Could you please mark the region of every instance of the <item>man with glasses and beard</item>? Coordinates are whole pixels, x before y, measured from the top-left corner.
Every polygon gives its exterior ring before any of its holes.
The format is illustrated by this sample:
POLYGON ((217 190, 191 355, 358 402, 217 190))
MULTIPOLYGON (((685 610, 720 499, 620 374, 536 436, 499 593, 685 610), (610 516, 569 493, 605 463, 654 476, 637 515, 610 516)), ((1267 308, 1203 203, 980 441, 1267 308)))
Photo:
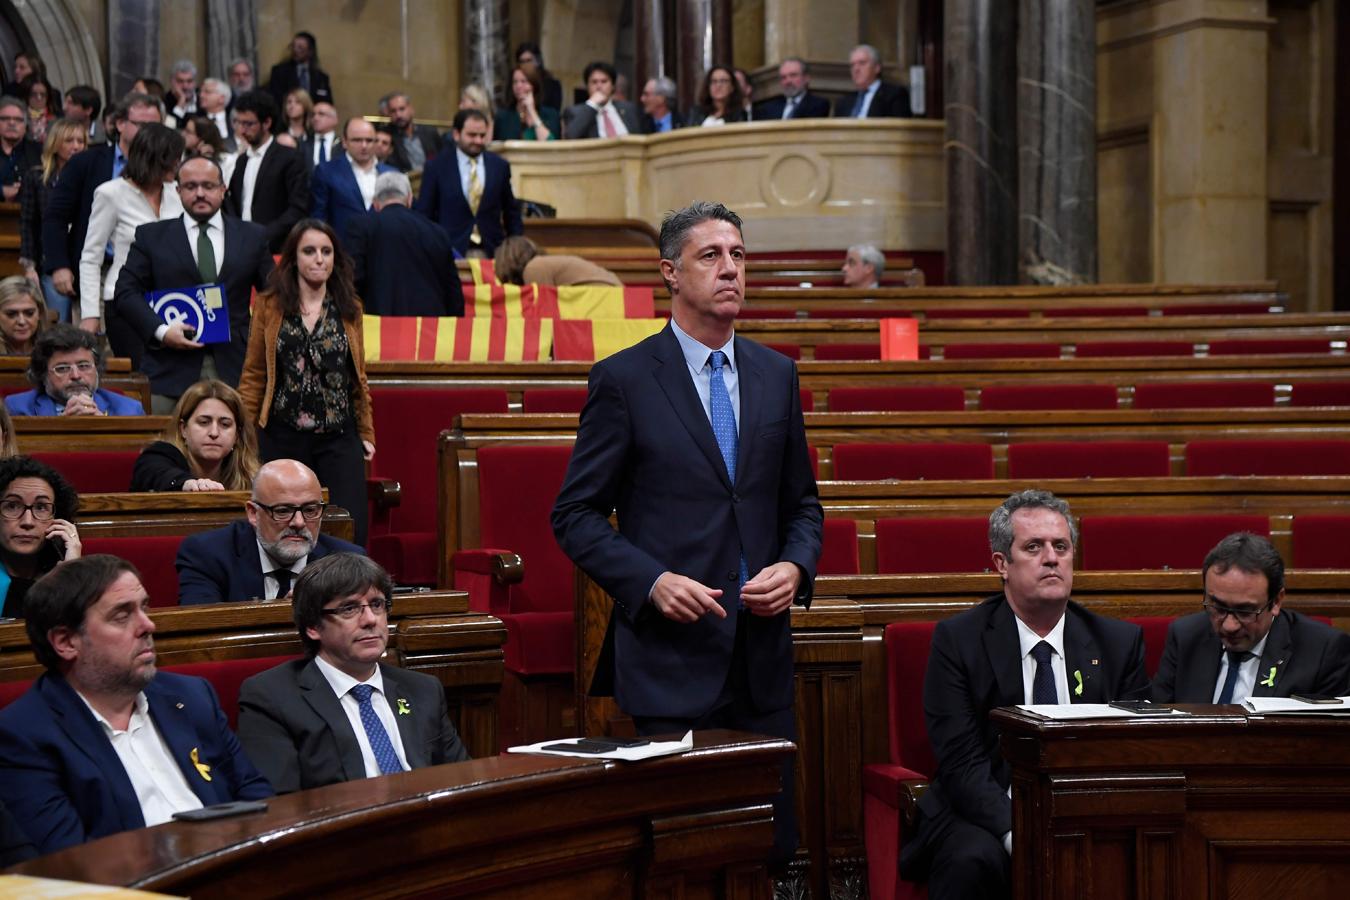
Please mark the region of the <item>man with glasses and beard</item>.
POLYGON ((444 690, 436 678, 380 662, 389 639, 392 581, 384 569, 364 556, 337 552, 307 567, 295 585, 292 614, 307 655, 246 679, 240 690, 239 740, 280 793, 469 759, 448 714, 444 690))
POLYGON ((95 336, 75 326, 63 323, 52 326, 40 333, 34 347, 27 373, 28 378, 37 388, 5 397, 5 403, 11 415, 40 416, 104 416, 145 415, 142 405, 138 400, 98 387, 103 364, 95 336))
POLYGON ((251 498, 246 505, 247 521, 236 521, 226 527, 189 536, 182 542, 175 563, 179 576, 179 604, 184 605, 242 601, 286 600, 297 578, 308 564, 335 552, 363 553, 360 546, 320 533, 324 504, 319 480, 312 470, 296 460, 280 459, 262 465, 254 479, 251 498))
POLYGON ((1293 694, 1343 696, 1350 692, 1350 635, 1284 607, 1284 564, 1277 550, 1266 538, 1248 533, 1234 533, 1221 540, 1203 561, 1203 611, 1176 619, 1169 627, 1162 659, 1151 687, 1155 702, 1238 704, 1252 696, 1287 697, 1293 694))
POLYGON ((0 712, 0 796, 41 855, 118 832, 168 822, 175 813, 224 802, 262 799, 275 793, 242 752, 210 685, 203 678, 157 672, 149 598, 134 567, 115 556, 95 555, 65 562, 34 585, 27 598, 27 633, 36 657, 46 670, 21 697, 0 712))

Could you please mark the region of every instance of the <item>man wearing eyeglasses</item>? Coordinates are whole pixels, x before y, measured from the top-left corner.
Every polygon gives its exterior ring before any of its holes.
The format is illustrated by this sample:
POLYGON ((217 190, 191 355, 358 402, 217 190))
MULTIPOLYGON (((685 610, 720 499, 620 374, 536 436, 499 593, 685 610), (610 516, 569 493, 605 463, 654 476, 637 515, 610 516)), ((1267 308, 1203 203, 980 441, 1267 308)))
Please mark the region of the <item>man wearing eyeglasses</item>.
POLYGON ((449 718, 443 686, 436 678, 380 662, 388 643, 392 580, 380 565, 358 554, 334 553, 308 567, 294 586, 293 615, 307 658, 288 662, 245 680, 239 694, 239 732, 241 744, 277 790, 283 793, 469 759, 468 754, 449 718))
POLYGON ((4 398, 11 415, 44 416, 105 416, 144 415, 142 404, 137 400, 99 387, 102 358, 94 335, 70 324, 57 324, 40 333, 34 347, 27 373, 29 381, 38 387, 4 398))
POLYGON ((1279 553, 1266 538, 1248 533, 1235 533, 1223 539, 1205 558, 1202 572, 1204 591, 1201 612, 1179 618, 1169 626, 1163 657, 1151 688, 1155 702, 1240 704, 1250 697, 1287 697, 1293 694, 1344 696, 1350 693, 1350 635, 1284 607, 1284 565, 1279 553))
POLYGON ((299 461, 283 459, 263 464, 254 479, 251 498, 246 505, 247 521, 236 521, 226 527, 189 536, 182 542, 175 563, 179 576, 179 605, 245 601, 286 600, 299 576, 310 563, 336 552, 362 553, 361 548, 346 541, 320 533, 324 506, 320 484, 314 472, 299 461))

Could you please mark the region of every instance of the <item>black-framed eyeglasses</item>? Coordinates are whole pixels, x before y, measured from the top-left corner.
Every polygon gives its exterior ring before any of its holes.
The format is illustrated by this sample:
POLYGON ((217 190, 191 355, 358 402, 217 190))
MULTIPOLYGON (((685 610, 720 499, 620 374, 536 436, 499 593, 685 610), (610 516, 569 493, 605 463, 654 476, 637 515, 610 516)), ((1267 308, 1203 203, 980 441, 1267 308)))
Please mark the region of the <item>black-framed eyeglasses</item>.
POLYGON ((1231 615, 1241 624, 1246 625, 1254 623, 1259 616, 1271 608, 1273 604, 1269 602, 1257 609, 1240 609, 1227 606, 1206 598, 1201 605, 1213 619, 1220 622, 1231 615))
POLYGON ((25 512, 31 512, 35 520, 44 521, 52 519, 54 515, 54 505, 48 501, 39 501, 30 505, 16 499, 6 499, 0 502, 0 516, 6 519, 15 520, 21 519, 25 512))
POLYGON ((327 504, 323 502, 311 502, 299 505, 286 504, 268 505, 252 500, 253 505, 264 511, 275 521, 279 523, 289 523, 298 510, 304 519, 310 521, 320 518, 327 504))
POLYGON ((393 602, 391 598, 379 598, 366 603, 352 601, 341 604, 335 607, 322 609, 321 614, 345 620, 349 620, 358 617, 364 610, 369 609, 377 617, 388 614, 392 610, 393 602))

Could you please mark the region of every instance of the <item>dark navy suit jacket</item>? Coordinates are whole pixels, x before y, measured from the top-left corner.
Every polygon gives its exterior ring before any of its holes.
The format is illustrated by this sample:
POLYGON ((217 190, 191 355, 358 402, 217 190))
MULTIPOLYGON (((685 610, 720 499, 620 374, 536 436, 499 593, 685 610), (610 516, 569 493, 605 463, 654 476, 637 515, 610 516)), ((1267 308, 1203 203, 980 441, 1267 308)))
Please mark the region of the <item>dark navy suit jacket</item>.
MULTIPOLYGON (((908 89, 903 86, 882 81, 868 109, 867 118, 910 117, 912 113, 909 101, 908 89)), ((835 117, 850 117, 859 92, 851 92, 837 99, 834 112, 835 117)))
MULTIPOLYGON (((254 600, 264 597, 264 573, 260 562, 256 532, 247 520, 238 520, 225 527, 190 535, 180 545, 175 564, 179 577, 179 605, 189 605, 254 600)), ((321 533, 309 557, 310 562, 336 552, 351 552, 365 555, 361 547, 321 533)))
MULTIPOLYGON (((736 482, 732 484, 675 334, 668 325, 662 332, 593 366, 572 458, 551 520, 561 548, 616 600, 611 620, 615 697, 629 715, 695 719, 711 710, 724 686, 732 659, 738 617, 743 627, 752 701, 761 713, 786 709, 793 701, 793 661, 788 611, 773 617, 740 615, 738 567, 742 549, 750 577, 777 561, 792 561, 804 571, 797 602, 809 603, 821 544, 822 512, 808 454, 795 366, 790 359, 742 337, 734 340, 741 410, 736 482), (707 614, 691 625, 668 620, 647 599, 654 582, 667 569, 723 591, 720 601, 730 614, 724 620, 707 614), (619 529, 615 532, 607 518, 617 509, 619 529)), ((597 688, 610 673, 597 670, 597 688)))
MULTIPOLYGON (((114 748, 89 709, 63 677, 49 673, 42 675, 24 695, 0 712, 0 796, 42 854, 145 825, 136 793, 114 748)), ((200 678, 160 672, 144 690, 152 719, 189 786, 205 805, 273 796, 272 787, 245 756, 209 683, 200 678), (209 766, 209 782, 192 760, 194 752, 198 763, 209 766)))
MULTIPOLYGON (((348 242, 348 226, 351 220, 366 213, 367 209, 349 159, 344 158, 331 160, 314 169, 311 182, 311 215, 327 222, 332 226, 345 246, 348 242)), ((394 167, 384 163, 376 163, 376 174, 399 171, 394 167)))
POLYGON ((427 163, 415 209, 438 224, 450 234, 455 249, 462 257, 470 247, 470 238, 474 225, 478 226, 484 252, 490 257, 505 237, 524 234, 523 220, 511 187, 510 165, 503 157, 483 151, 484 189, 476 218, 472 213, 460 181, 458 154, 451 146, 444 151, 427 163))
POLYGON ((49 274, 59 268, 69 268, 77 275, 79 256, 84 245, 95 189, 112 178, 115 153, 112 143, 93 147, 71 158, 48 191, 47 207, 43 215, 42 246, 44 250, 43 269, 49 274))
MULTIPOLYGON (((827 98, 808 92, 802 95, 791 119, 816 118, 830 117, 831 108, 827 98)), ((754 120, 781 120, 787 99, 781 95, 767 100, 754 106, 754 120)))
POLYGON ((454 258, 454 246, 446 231, 409 208, 396 203, 351 219, 348 224, 347 248, 354 265, 356 286, 366 314, 384 316, 462 316, 464 312, 464 295, 454 258))

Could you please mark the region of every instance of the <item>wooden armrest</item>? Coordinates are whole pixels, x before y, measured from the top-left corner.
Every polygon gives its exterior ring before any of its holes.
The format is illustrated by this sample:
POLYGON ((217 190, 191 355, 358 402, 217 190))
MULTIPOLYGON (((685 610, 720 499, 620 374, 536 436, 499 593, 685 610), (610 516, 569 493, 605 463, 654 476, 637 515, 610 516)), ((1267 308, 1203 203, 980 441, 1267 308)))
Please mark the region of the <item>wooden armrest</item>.
POLYGON ((925 780, 912 779, 899 782, 898 789, 898 806, 902 821, 902 836, 912 836, 917 820, 919 799, 928 788, 930 783, 925 780))
POLYGON ((372 502, 380 509, 390 509, 401 505, 401 485, 397 480, 382 478, 366 478, 367 500, 372 502))
POLYGON ((518 584, 523 580, 524 570, 523 561, 519 555, 510 551, 488 549, 459 550, 453 555, 452 564, 454 569, 481 575, 491 575, 495 583, 503 585, 518 584))

